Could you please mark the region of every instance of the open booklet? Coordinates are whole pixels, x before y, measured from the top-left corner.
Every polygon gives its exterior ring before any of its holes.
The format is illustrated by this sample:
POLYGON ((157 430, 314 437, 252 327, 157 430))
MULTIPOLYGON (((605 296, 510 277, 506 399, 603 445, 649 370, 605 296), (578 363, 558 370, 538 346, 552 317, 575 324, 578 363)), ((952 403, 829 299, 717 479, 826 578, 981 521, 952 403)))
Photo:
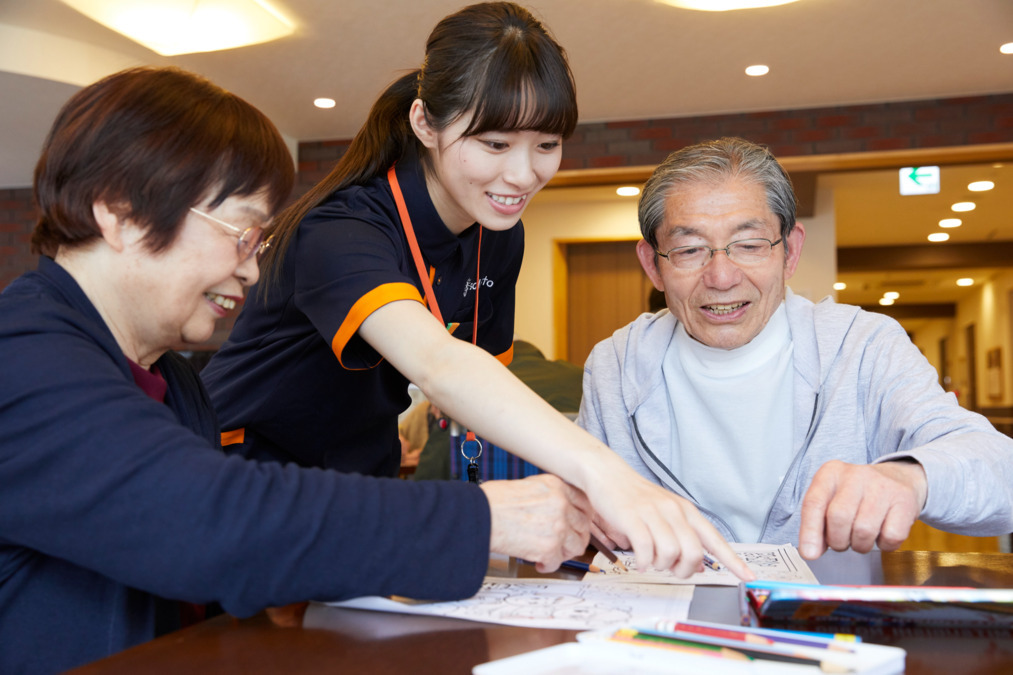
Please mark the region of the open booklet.
MULTIPOLYGON (((739 580, 728 571, 709 569, 688 579, 679 579, 671 573, 653 570, 637 571, 633 554, 618 552, 629 571, 623 572, 600 554, 603 573, 587 573, 581 582, 548 578, 522 579, 487 576, 480 589, 473 597, 457 601, 433 602, 399 598, 366 597, 328 604, 339 607, 414 614, 423 614, 529 627, 586 630, 614 626, 651 616, 665 616, 675 619, 685 619, 688 615, 694 584, 735 586, 739 580)), ((793 545, 732 544, 733 548, 760 578, 819 583, 793 545)))
MULTIPOLYGON (((676 577, 672 571, 638 570, 634 553, 615 551, 617 556, 628 570, 624 572, 620 567, 609 561, 603 553, 598 553, 592 563, 603 571, 598 573, 588 572, 582 580, 594 583, 645 583, 660 584, 737 586, 740 580, 726 569, 705 568, 704 571, 685 578, 676 577)), ((757 579, 797 583, 818 584, 817 579, 796 548, 790 544, 779 545, 731 543, 731 547, 756 575, 757 579)))
POLYGON ((653 616, 687 617, 692 596, 692 587, 637 586, 609 584, 589 584, 578 581, 554 579, 520 579, 496 577, 486 577, 480 589, 473 597, 458 601, 430 602, 401 598, 365 597, 327 604, 337 607, 414 614, 421 614, 535 628, 549 628, 579 630, 597 629, 653 616))

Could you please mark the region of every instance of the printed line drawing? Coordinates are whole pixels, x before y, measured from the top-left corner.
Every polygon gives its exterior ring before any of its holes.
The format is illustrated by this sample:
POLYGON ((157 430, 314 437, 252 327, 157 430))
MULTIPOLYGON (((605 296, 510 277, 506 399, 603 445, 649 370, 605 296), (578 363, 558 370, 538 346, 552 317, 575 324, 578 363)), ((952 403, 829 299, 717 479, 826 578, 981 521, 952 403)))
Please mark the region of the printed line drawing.
MULTIPOLYGON (((650 569, 643 571, 638 570, 634 553, 617 551, 616 554, 629 571, 625 572, 599 552, 592 562, 603 570, 604 574, 586 574, 582 580, 593 583, 696 585, 738 585, 739 579, 726 570, 713 570, 708 568, 687 578, 676 577, 673 572, 650 569)), ((793 545, 750 544, 732 543, 731 547, 760 580, 805 583, 818 583, 817 579, 793 545)))
POLYGON ((601 587, 606 592, 597 592, 586 585, 550 586, 542 584, 523 584, 494 582, 484 584, 476 596, 468 600, 450 604, 446 616, 486 621, 560 621, 564 622, 577 621, 583 624, 602 625, 627 622, 633 618, 634 610, 627 597, 614 593, 608 593, 608 587, 601 587))
POLYGON ((476 595, 468 599, 449 602, 422 602, 410 600, 370 597, 329 604, 342 607, 431 615, 518 626, 583 630, 606 628, 657 616, 687 618, 693 588, 655 585, 603 584, 551 579, 509 579, 487 577, 476 595))

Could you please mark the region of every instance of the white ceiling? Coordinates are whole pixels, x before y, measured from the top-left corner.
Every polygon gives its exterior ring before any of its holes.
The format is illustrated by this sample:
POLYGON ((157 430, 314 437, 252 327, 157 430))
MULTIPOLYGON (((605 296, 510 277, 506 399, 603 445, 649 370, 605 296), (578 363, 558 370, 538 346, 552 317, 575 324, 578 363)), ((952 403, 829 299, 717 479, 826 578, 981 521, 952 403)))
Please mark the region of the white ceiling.
MULTIPOLYGON (((543 19, 566 49, 576 78, 581 122, 684 116, 1013 92, 1013 56, 999 54, 999 44, 1013 41, 1013 0, 803 0, 794 5, 727 13, 708 13, 677 9, 649 0, 531 0, 524 3, 543 19), (744 76, 744 67, 757 63, 769 65, 772 73, 759 79, 744 76)), ((60 105, 81 86, 126 66, 174 64, 200 73, 261 107, 291 141, 349 138, 358 129, 378 91, 405 70, 420 65, 426 35, 440 18, 464 5, 460 0, 270 0, 300 27, 294 36, 267 44, 208 54, 162 57, 91 21, 56 0, 0 0, 0 187, 27 187, 43 138, 60 105), (337 108, 319 111, 310 102, 321 95, 337 99, 337 108)), ((877 243, 925 241, 921 229, 903 235, 872 222, 867 240, 846 226, 840 235, 877 243)), ((972 234, 975 239, 1013 239, 1013 228, 1005 212, 972 234)), ((897 181, 893 171, 853 180, 842 188, 893 190, 897 181)), ((866 192, 852 204, 860 223, 881 212, 866 192)), ((912 220, 909 201, 892 223, 912 220)), ((972 237, 970 226, 959 236, 972 237)))
POLYGON ((837 227, 837 246, 882 246, 914 243, 927 244, 927 234, 934 232, 950 233, 950 243, 965 243, 1013 240, 1013 163, 942 166, 940 172, 940 190, 938 194, 900 196, 899 191, 899 177, 897 169, 842 173, 820 176, 820 185, 833 189, 836 220, 844 225, 837 227), (984 192, 971 192, 966 188, 971 182, 991 180, 997 188, 984 192), (952 212, 953 203, 969 201, 975 204, 975 209, 965 213, 952 212), (943 229, 938 224, 941 219, 959 218, 962 222, 959 227, 943 229))
MULTIPOLYGON (((793 5, 736 12, 700 12, 678 9, 649 0, 532 0, 526 4, 545 21, 568 52, 578 86, 581 121, 621 120, 983 94, 1013 91, 1013 57, 999 54, 998 45, 1013 40, 1013 0, 803 0, 793 5), (769 64, 772 73, 762 78, 747 78, 743 68, 753 63, 769 64)), ((0 0, 0 187, 27 186, 40 143, 61 102, 78 87, 125 66, 137 64, 174 64, 199 72, 262 108, 286 135, 295 140, 348 138, 357 130, 376 94, 401 72, 420 65, 426 35, 440 18, 464 5, 460 0, 270 0, 299 25, 296 35, 272 43, 214 53, 163 58, 90 20, 56 0, 0 0), (337 99, 336 109, 316 110, 310 102, 321 95, 337 99)))
POLYGON ((943 270, 898 271, 881 271, 871 274, 867 272, 837 274, 837 280, 847 285, 846 289, 837 293, 838 302, 875 307, 885 292, 898 292, 901 296, 895 301, 895 305, 955 303, 979 293, 981 284, 986 283, 998 273, 995 268, 956 268, 943 270), (974 280, 974 285, 966 287, 956 286, 956 280, 966 278, 974 280))

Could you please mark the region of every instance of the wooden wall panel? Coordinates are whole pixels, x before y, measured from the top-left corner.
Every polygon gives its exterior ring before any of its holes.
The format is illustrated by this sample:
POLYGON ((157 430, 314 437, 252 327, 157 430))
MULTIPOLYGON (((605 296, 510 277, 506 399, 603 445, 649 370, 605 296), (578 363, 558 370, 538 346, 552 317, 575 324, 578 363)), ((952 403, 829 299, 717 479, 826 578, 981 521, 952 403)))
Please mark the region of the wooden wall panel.
POLYGON ((647 310, 648 294, 653 287, 639 265, 635 251, 636 240, 581 243, 567 243, 566 248, 566 288, 567 306, 566 353, 563 358, 582 366, 594 345, 647 310))
POLYGON ((908 538, 902 545, 901 550, 919 551, 976 552, 1000 552, 999 537, 975 537, 955 534, 942 531, 934 528, 918 520, 914 525, 908 538))

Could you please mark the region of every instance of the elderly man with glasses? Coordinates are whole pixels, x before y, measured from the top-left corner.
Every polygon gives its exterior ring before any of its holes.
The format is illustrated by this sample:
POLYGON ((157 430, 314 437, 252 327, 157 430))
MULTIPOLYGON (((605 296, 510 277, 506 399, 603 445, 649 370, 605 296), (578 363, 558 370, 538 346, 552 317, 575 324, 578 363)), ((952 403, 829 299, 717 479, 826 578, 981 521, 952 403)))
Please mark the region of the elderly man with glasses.
POLYGON ((643 475, 688 499, 732 542, 796 543, 804 557, 816 558, 827 549, 892 550, 900 546, 917 518, 948 531, 985 536, 1013 532, 1013 440, 997 432, 983 417, 963 409, 938 384, 936 372, 893 319, 827 300, 814 305, 784 287, 796 269, 805 239, 805 228, 795 220, 796 199, 788 176, 768 150, 741 139, 726 138, 673 152, 647 181, 638 209, 643 240, 637 246, 639 261, 656 288, 664 293, 668 310, 643 315, 595 347, 586 363, 579 424, 609 445, 643 475))

